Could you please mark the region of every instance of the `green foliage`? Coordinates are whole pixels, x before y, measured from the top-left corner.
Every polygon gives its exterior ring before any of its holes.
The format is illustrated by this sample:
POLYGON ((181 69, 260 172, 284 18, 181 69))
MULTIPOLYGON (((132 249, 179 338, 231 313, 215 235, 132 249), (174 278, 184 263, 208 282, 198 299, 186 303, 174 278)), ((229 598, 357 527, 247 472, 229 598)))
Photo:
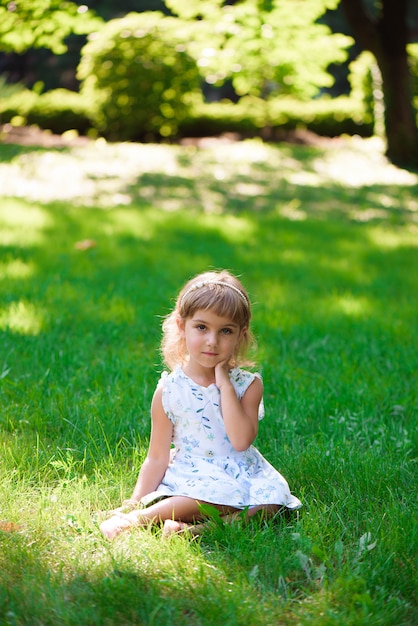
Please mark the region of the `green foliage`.
POLYGON ((372 134, 373 128, 364 116, 363 111, 356 101, 349 97, 342 96, 337 98, 324 97, 305 102, 291 98, 278 98, 269 102, 269 117, 272 128, 306 128, 318 134, 332 137, 343 134, 368 136, 372 134))
POLYGON ((8 97, 7 91, 4 98, 0 98, 0 119, 1 123, 9 123, 14 117, 18 117, 22 118, 23 123, 26 123, 28 114, 31 109, 36 103, 39 96, 36 92, 25 88, 21 88, 8 97))
POLYGON ((412 90, 415 108, 417 113, 417 128, 418 126, 418 44, 409 44, 408 47, 409 63, 412 79, 412 90))
POLYGON ((82 93, 96 104, 94 113, 97 126, 105 136, 124 140, 142 138, 148 135, 168 137, 177 133, 179 123, 186 118, 191 105, 199 94, 199 74, 196 64, 187 52, 185 43, 190 36, 190 27, 178 19, 167 17, 158 12, 132 13, 121 19, 111 21, 89 41, 82 51, 82 57, 77 76, 82 80, 82 93))
POLYGON ((0 100, 4 100, 13 96, 17 93, 24 91, 24 86, 19 83, 7 83, 5 76, 0 76, 0 100))
POLYGON ((338 0, 295 0, 291 2, 284 0, 274 0, 270 2, 251 0, 226 5, 219 0, 210 0, 190 2, 186 0, 171 0, 166 3, 171 9, 185 19, 190 19, 194 25, 193 38, 191 48, 202 73, 209 84, 220 84, 230 79, 238 95, 252 95, 266 98, 277 95, 291 95, 306 100, 317 94, 321 87, 329 87, 334 82, 327 69, 331 63, 342 63, 347 57, 346 48, 354 42, 351 38, 340 34, 332 34, 329 28, 317 21, 327 8, 334 8, 338 0), (196 22, 197 17, 204 18, 196 22))
POLYGON ((19 121, 19 125, 36 125, 43 129, 49 130, 57 134, 61 134, 68 130, 77 130, 80 134, 85 134, 94 126, 90 114, 91 105, 85 98, 78 93, 63 89, 58 89, 39 94, 33 91, 25 89, 19 91, 9 98, 0 98, 0 122, 3 123, 19 121))
POLYGON ((80 94, 63 89, 56 89, 40 95, 28 114, 28 123, 37 125, 43 128, 47 128, 53 132, 60 134, 67 130, 75 129, 84 135, 92 126, 92 122, 89 111, 89 104, 80 94))
MULTIPOLYGON (((298 129, 307 129, 320 135, 331 136, 346 134, 371 135, 373 131, 372 118, 364 114, 363 104, 353 98, 341 97, 332 99, 325 97, 306 102, 289 97, 272 99, 268 101, 253 97, 243 97, 236 105, 229 101, 213 103, 194 102, 187 115, 178 125, 177 132, 178 137, 199 136, 210 136, 233 132, 245 137, 262 136, 271 140, 283 138, 284 133, 298 129)), ((33 91, 20 89, 12 96, 0 100, 0 123, 33 124, 59 134, 75 128, 80 134, 91 134, 97 121, 93 118, 94 103, 93 94, 84 93, 80 94, 62 89, 54 90, 40 95, 33 91)))
POLYGON ((48 48, 55 54, 62 54, 68 49, 64 41, 70 33, 81 34, 91 33, 101 26, 103 22, 84 6, 79 6, 73 2, 58 0, 18 0, 14 1, 2 0, 0 4, 0 51, 22 53, 31 48, 48 48))
POLYGON ((363 110, 365 119, 368 122, 373 121, 374 102, 373 91, 373 70, 378 71, 375 57, 370 51, 363 51, 355 60, 350 63, 349 70, 349 80, 351 87, 351 98, 360 105, 363 110))
POLYGON ((226 101, 215 103, 202 103, 194 107, 190 117, 180 126, 181 134, 196 136, 215 135, 233 131, 243 136, 255 136, 260 135, 270 140, 283 138, 283 133, 297 129, 307 129, 320 135, 333 136, 344 134, 357 134, 363 136, 370 136, 374 130, 371 121, 366 121, 361 103, 347 97, 331 98, 324 97, 306 102, 290 97, 279 97, 267 101, 253 97, 244 97, 236 104, 226 101))
MULTIPOLYGON (((383 117, 384 111, 382 87, 380 72, 374 55, 368 51, 363 51, 355 60, 350 63, 349 70, 349 79, 351 87, 351 92, 350 97, 359 109, 364 123, 368 125, 374 125, 375 131, 379 116, 383 117)), ((418 126, 418 44, 409 44, 407 47, 408 58, 411 77, 411 91, 416 110, 417 128, 418 126)))

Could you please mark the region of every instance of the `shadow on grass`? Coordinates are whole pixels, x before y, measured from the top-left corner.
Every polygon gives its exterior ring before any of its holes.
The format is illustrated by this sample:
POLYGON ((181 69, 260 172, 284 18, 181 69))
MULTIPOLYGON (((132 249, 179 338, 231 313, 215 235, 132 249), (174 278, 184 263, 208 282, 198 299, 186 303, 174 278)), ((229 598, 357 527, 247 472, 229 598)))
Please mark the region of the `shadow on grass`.
POLYGON ((169 596, 165 586, 158 583, 154 577, 126 565, 119 567, 114 562, 114 569, 103 553, 103 546, 95 540, 86 543, 86 551, 97 554, 98 568, 91 564, 83 574, 69 576, 65 571, 68 563, 60 562, 61 571, 52 571, 45 559, 42 548, 38 547, 34 541, 30 546, 26 537, 17 534, 3 537, 3 550, 8 553, 9 561, 2 563, 2 580, 0 584, 0 621, 5 624, 24 623, 43 624, 47 626, 87 624, 92 625, 112 624, 153 623, 151 615, 157 617, 160 624, 182 623, 182 592, 171 588, 169 596))
MULTIPOLYGON (((45 148, 35 145, 31 146, 27 146, 15 144, 4 144, 0 142, 0 163, 6 163, 14 161, 17 157, 24 157, 29 154, 41 154, 45 153, 45 148)), ((62 150, 57 148, 58 152, 62 150)))
POLYGON ((251 543, 250 527, 226 527, 224 531, 217 528, 208 531, 207 537, 197 544, 185 537, 173 537, 167 541, 161 541, 159 532, 137 531, 110 544, 93 533, 71 534, 59 528, 52 539, 49 529, 38 530, 35 541, 24 533, 2 533, 0 597, 0 620, 10 623, 32 622, 47 626, 87 624, 92 626, 106 624, 204 624, 215 626, 220 623, 230 626, 247 622, 248 614, 255 626, 265 625, 266 612, 270 623, 277 623, 283 611, 281 602, 286 596, 301 597, 300 582, 306 583, 306 578, 295 550, 296 545, 291 536, 291 529, 281 526, 281 541, 277 530, 256 528, 253 524, 253 538, 264 539, 264 551, 256 556, 248 550, 243 552, 244 542, 251 543), (261 594, 257 579, 258 566, 253 559, 266 557, 270 545, 269 558, 259 564, 261 577, 273 567, 268 584, 264 584, 261 594), (62 542, 53 563, 49 562, 49 545, 62 542), (290 562, 295 593, 291 592, 291 581, 280 574, 290 562), (277 558, 284 556, 284 562, 277 568, 277 558))

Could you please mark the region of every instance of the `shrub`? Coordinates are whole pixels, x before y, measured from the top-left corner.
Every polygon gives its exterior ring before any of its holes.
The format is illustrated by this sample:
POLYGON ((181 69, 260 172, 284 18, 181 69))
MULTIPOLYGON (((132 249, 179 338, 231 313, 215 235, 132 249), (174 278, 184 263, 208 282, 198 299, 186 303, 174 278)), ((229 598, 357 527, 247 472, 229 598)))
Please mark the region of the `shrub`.
POLYGON ((65 89, 56 89, 40 95, 25 88, 6 99, 0 99, 0 119, 2 123, 12 122, 18 118, 22 123, 39 126, 41 128, 50 130, 55 133, 60 134, 66 131, 75 129, 81 134, 85 134, 92 126, 92 121, 89 112, 90 106, 86 99, 79 94, 65 89))
POLYGON ((84 135, 92 126, 92 121, 89 112, 89 103, 78 93, 63 89, 56 89, 40 95, 34 103, 28 115, 28 122, 50 130, 55 133, 60 134, 65 131, 74 129, 84 135))
POLYGON ((192 116, 182 124, 181 131, 182 135, 197 136, 219 134, 227 132, 236 132, 243 136, 263 135, 272 139, 279 138, 284 132, 299 129, 308 129, 318 134, 328 136, 335 136, 343 134, 358 134, 364 136, 370 136, 373 131, 371 121, 364 121, 362 105, 350 97, 332 98, 322 98, 304 102, 290 97, 276 98, 268 102, 257 98, 247 97, 242 99, 236 104, 226 101, 215 103, 202 103, 194 108, 192 116))
POLYGON ((417 114, 417 127, 418 125, 418 44, 409 44, 408 49, 410 69, 412 77, 412 89, 414 104, 417 114))
POLYGON ((38 94, 27 89, 24 88, 9 95, 7 93, 5 97, 0 98, 0 119, 1 123, 6 123, 11 122, 12 118, 20 117, 25 124, 27 122, 28 114, 38 97, 38 94))
POLYGON ((368 51, 363 51, 355 60, 350 63, 349 68, 349 80, 351 87, 351 98, 362 108, 364 120, 368 123, 374 124, 375 118, 375 107, 376 101, 373 94, 375 88, 374 84, 380 74, 374 55, 368 51))
POLYGON ((189 26, 176 18, 165 17, 159 12, 131 13, 120 19, 111 20, 97 33, 90 40, 82 50, 82 57, 77 74, 82 83, 82 93, 95 102, 94 118, 98 130, 110 139, 133 140, 159 136, 169 137, 177 134, 179 123, 187 117, 190 106, 200 92, 200 80, 197 65, 187 52, 185 43, 188 39, 189 26))

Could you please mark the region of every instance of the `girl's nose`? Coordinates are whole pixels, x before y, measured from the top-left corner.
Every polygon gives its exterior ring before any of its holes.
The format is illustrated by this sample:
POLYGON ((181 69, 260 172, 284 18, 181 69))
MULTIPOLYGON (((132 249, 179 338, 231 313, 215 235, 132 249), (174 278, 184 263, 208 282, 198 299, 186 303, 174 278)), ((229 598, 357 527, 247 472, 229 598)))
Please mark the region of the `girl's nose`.
POLYGON ((207 341, 210 346, 215 346, 217 342, 217 340, 216 333, 209 333, 207 336, 207 341))

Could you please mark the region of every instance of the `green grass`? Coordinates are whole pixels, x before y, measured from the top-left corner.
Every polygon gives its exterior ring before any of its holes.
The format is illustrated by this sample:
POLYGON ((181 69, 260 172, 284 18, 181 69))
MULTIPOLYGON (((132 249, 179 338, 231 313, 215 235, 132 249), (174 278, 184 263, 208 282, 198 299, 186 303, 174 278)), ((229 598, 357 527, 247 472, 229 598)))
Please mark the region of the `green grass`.
POLYGON ((404 626, 416 623, 417 486, 416 469, 418 254, 418 176, 389 166, 375 141, 344 140, 313 146, 213 142, 202 147, 90 143, 86 148, 48 149, 0 145, 0 524, 0 623, 15 625, 233 625, 404 626), (260 519, 223 528, 213 523, 198 541, 177 537, 161 542, 160 530, 142 530, 106 543, 98 531, 99 514, 130 495, 148 443, 150 399, 162 368, 158 352, 161 318, 169 311, 180 286, 194 273, 223 266, 241 275, 253 299, 258 364, 264 378, 266 413, 256 444, 263 454, 285 475, 305 506, 299 515, 267 523, 260 519), (92 238, 96 246, 82 251, 74 244, 92 238))

